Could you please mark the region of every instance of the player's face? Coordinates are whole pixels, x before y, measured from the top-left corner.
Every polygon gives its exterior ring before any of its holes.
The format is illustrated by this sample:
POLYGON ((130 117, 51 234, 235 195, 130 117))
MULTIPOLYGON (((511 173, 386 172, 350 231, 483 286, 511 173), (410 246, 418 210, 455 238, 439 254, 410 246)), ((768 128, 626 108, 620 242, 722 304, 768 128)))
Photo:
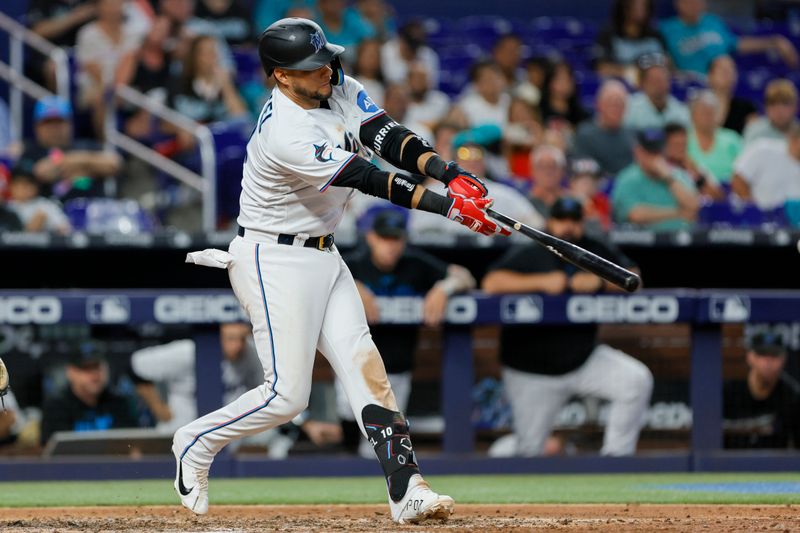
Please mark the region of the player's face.
POLYGON ((246 347, 248 339, 251 333, 250 327, 245 324, 237 323, 221 324, 220 331, 220 341, 223 354, 226 360, 234 361, 240 358, 246 347))
POLYGON ((404 238, 398 237, 383 237, 371 230, 367 235, 367 241, 370 248, 372 261, 378 269, 385 271, 393 270, 402 256, 406 246, 406 242, 404 238))
POLYGON ((332 69, 329 65, 325 65, 315 70, 310 71, 287 70, 287 82, 291 91, 307 100, 319 102, 331 98, 332 92, 331 77, 333 73, 332 69))

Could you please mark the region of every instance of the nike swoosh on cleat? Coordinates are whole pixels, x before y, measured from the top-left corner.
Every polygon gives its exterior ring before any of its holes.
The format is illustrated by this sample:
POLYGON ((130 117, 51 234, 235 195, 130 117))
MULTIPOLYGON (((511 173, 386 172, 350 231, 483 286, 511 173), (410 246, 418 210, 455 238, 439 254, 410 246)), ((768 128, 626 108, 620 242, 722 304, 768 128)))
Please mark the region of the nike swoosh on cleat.
POLYGON ((182 462, 179 462, 178 486, 180 494, 184 496, 188 496, 192 491, 195 487, 188 489, 184 486, 182 478, 182 462))

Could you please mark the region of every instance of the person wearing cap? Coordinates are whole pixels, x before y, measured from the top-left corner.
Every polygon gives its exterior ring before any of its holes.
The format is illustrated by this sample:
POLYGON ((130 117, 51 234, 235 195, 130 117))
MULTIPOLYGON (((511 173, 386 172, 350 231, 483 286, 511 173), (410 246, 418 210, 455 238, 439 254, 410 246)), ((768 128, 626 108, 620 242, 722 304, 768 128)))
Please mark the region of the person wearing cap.
POLYGON ((671 77, 666 56, 659 54, 647 54, 638 58, 637 63, 639 71, 639 83, 640 91, 635 93, 629 98, 623 123, 628 127, 637 130, 641 129, 663 127, 668 123, 678 123, 688 127, 690 121, 689 112, 686 106, 671 94, 671 77))
POLYGON ((771 210, 782 207, 787 201, 800 199, 800 123, 795 123, 789 129, 784 140, 763 138, 747 146, 734 163, 734 173, 731 183, 733 192, 743 200, 752 202, 762 210, 771 210))
POLYGON ((787 350, 782 338, 774 332, 765 331, 753 334, 749 341, 746 354, 747 373, 745 381, 726 381, 723 391, 724 448, 775 448, 800 447, 800 383, 784 370, 787 358, 787 350))
POLYGON ((440 64, 439 56, 431 47, 426 44, 427 38, 427 31, 423 22, 418 19, 412 19, 399 28, 397 35, 383 44, 381 51, 381 64, 384 80, 388 83, 402 83, 407 79, 409 66, 412 61, 419 61, 427 71, 430 86, 436 90, 439 86, 440 64))
POLYGON ((26 232, 52 232, 64 235, 69 234, 72 228, 69 220, 59 204, 50 199, 40 196, 40 186, 33 174, 22 167, 16 167, 12 172, 10 187, 10 198, 7 205, 10 210, 17 214, 23 225, 26 232))
MULTIPOLYGON (((391 317, 391 308, 381 306, 377 298, 414 296, 423 298, 421 320, 427 326, 439 326, 444 319, 449 297, 454 294, 474 288, 477 283, 469 271, 459 265, 447 264, 419 249, 409 246, 406 217, 404 213, 388 207, 376 214, 371 228, 366 235, 367 246, 345 259, 355 280, 370 327, 370 332, 381 356, 399 408, 405 413, 412 386, 412 374, 419 329, 417 325, 379 324, 391 317)), ((349 434, 356 435, 358 431, 341 382, 337 378, 337 411, 349 434)), ((374 452, 366 439, 361 439, 359 449, 361 455, 371 458, 374 452)))
POLYGON ((599 164, 602 172, 607 174, 614 175, 631 163, 633 158, 632 152, 635 139, 635 131, 623 124, 628 101, 628 93, 623 83, 617 80, 609 79, 604 82, 598 90, 596 98, 596 113, 594 118, 583 122, 577 128, 570 151, 572 156, 578 158, 591 158, 599 164))
MULTIPOLYGON (((560 410, 573 395, 594 396, 610 401, 610 409, 601 453, 607 455, 629 455, 634 454, 653 386, 653 376, 644 364, 629 355, 596 341, 597 324, 580 324, 543 327, 529 324, 504 325, 501 335, 500 354, 504 387, 512 409, 514 436, 497 442, 490 450, 490 455, 512 452, 516 455, 531 456, 540 455, 560 410)), ((593 293, 618 289, 593 274, 582 271, 534 242, 510 250, 491 266, 481 285, 482 289, 489 294, 504 294, 537 292, 553 295, 568 293, 593 293)), ((578 245, 631 270, 639 271, 635 264, 614 247, 585 233, 582 204, 576 199, 564 196, 553 203, 547 223, 547 230, 550 234, 578 245)))
POLYGON ((602 173, 596 160, 590 158, 574 159, 570 166, 569 184, 567 194, 581 202, 584 213, 585 222, 592 232, 601 232, 609 229, 611 224, 611 205, 608 197, 601 189, 602 173))
POLYGON ((45 445, 53 433, 60 431, 93 431, 137 427, 137 420, 131 404, 127 399, 114 393, 109 387, 109 367, 105 358, 94 344, 84 344, 74 351, 66 367, 67 387, 58 394, 45 401, 42 410, 41 443, 45 445))
POLYGON ((695 185, 685 172, 669 164, 663 154, 665 139, 664 130, 660 129, 641 130, 637 135, 637 143, 634 149, 634 163, 621 172, 617 177, 611 197, 614 221, 618 223, 627 223, 658 231, 670 231, 689 228, 696 220, 700 205, 699 197, 695 185))
POLYGON ((753 36, 735 36, 722 19, 713 14, 707 13, 705 0, 675 0, 674 4, 677 15, 661 22, 659 28, 666 41, 666 47, 678 70, 705 75, 713 59, 723 54, 749 54, 769 52, 777 52, 789 68, 798 68, 798 51, 786 37, 779 35, 753 36))
POLYGON ((39 100, 34 107, 34 141, 27 142, 17 165, 32 173, 42 188, 41 193, 45 197, 54 196, 60 197, 97 196, 102 194, 102 184, 99 180, 112 177, 121 170, 121 158, 114 152, 105 150, 95 141, 74 139, 72 127, 72 107, 68 101, 56 96, 50 96, 39 100))
POLYGON ((800 123, 796 117, 798 109, 798 93, 795 84, 786 79, 777 79, 772 81, 765 87, 764 100, 765 116, 757 118, 749 122, 744 130, 743 137, 745 147, 760 139, 774 139, 783 140, 790 127, 800 123))

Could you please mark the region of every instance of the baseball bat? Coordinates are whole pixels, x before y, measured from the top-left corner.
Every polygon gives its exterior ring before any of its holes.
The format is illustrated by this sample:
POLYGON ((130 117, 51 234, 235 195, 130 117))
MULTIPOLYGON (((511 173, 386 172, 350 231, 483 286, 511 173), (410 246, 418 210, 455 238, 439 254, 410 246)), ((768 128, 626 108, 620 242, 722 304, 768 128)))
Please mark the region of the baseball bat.
POLYGON ((582 269, 592 273, 611 283, 616 285, 629 292, 633 292, 638 289, 641 283, 640 277, 636 274, 583 248, 528 226, 510 217, 489 208, 487 212, 490 216, 502 223, 509 226, 542 245, 556 255, 582 269))

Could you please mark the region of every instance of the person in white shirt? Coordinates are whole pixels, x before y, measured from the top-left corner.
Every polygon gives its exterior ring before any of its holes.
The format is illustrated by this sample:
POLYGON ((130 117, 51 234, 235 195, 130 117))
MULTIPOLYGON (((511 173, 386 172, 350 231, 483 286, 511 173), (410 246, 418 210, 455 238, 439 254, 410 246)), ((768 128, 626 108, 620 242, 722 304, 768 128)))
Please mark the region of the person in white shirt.
POLYGON ((420 123, 432 128, 444 118, 450 109, 450 98, 443 92, 432 88, 428 76, 428 72, 420 62, 414 62, 409 65, 408 77, 407 81, 410 95, 410 99, 405 122, 420 123))
POLYGON ((13 172, 9 189, 10 193, 10 199, 7 205, 19 218, 27 232, 52 232, 65 235, 71 232, 72 228, 69 220, 59 205, 50 199, 39 196, 39 184, 31 173, 18 167, 13 172))
POLYGON ((500 68, 497 64, 491 61, 480 61, 471 68, 471 80, 474 90, 468 91, 458 104, 459 109, 466 115, 469 127, 491 124, 504 128, 508 121, 508 112, 511 101, 510 95, 506 93, 507 84, 500 68))
POLYGON ((787 133, 786 140, 770 139, 760 139, 749 144, 734 163, 734 173, 731 185, 734 192, 745 201, 753 201, 761 210, 770 210, 782 207, 787 200, 800 199, 800 124, 793 124, 787 133))
POLYGON ((436 52, 425 44, 426 38, 426 31, 421 21, 412 20, 400 29, 397 36, 384 44, 381 50, 381 65, 386 83, 402 83, 407 79, 410 62, 419 61, 427 71, 430 83, 433 88, 439 88, 439 58, 436 52))
POLYGON ((690 118, 687 106, 671 95, 671 75, 664 55, 658 54, 646 54, 638 59, 640 91, 631 95, 628 101, 623 122, 626 127, 638 130, 654 128, 661 128, 670 123, 676 123, 688 128, 690 124, 690 118))

